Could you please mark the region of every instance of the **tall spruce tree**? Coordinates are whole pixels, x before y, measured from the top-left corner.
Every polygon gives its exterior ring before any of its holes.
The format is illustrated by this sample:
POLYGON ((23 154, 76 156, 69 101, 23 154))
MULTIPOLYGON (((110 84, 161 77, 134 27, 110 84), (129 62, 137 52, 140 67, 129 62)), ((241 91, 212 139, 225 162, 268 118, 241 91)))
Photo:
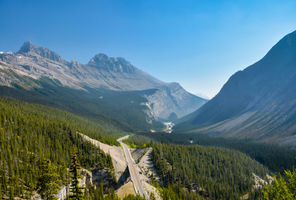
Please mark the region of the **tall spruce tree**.
POLYGON ((285 170, 285 178, 281 176, 280 176, 278 180, 275 176, 274 179, 274 183, 271 185, 265 187, 263 191, 263 195, 264 195, 263 199, 266 200, 279 200, 277 199, 286 200, 295 200, 296 198, 296 172, 295 170, 289 171, 291 170, 287 170, 286 172, 285 170))
POLYGON ((2 192, 2 186, 0 182, 0 198, 1 200, 3 195, 2 192))
POLYGON ((72 157, 72 161, 70 169, 71 176, 71 180, 70 193, 71 191, 70 199, 79 200, 83 200, 83 194, 82 189, 79 185, 79 178, 81 177, 79 172, 80 170, 80 166, 78 162, 77 154, 74 152, 72 157))
POLYGON ((60 183, 61 181, 58 174, 56 172, 56 168, 55 166, 51 164, 50 160, 49 160, 46 159, 41 162, 40 169, 41 173, 37 184, 37 192, 41 195, 42 199, 49 200, 53 200, 57 199, 56 194, 58 194, 59 189, 60 187, 60 183))

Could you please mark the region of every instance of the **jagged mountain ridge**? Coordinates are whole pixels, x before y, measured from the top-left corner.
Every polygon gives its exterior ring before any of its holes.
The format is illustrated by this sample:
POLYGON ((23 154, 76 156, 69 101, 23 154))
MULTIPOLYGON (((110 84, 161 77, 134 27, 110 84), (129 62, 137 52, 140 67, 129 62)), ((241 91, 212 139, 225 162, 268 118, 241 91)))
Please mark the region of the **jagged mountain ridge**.
POLYGON ((156 119, 167 119, 170 115, 174 114, 181 117, 192 112, 201 106, 201 105, 207 101, 187 92, 177 83, 165 83, 140 70, 124 59, 109 57, 104 54, 97 54, 90 60, 88 64, 82 64, 76 61, 69 62, 65 60, 56 53, 46 48, 37 46, 30 42, 25 42, 17 53, 1 53, 0 56, 0 85, 10 86, 23 81, 19 80, 14 76, 12 77, 9 72, 11 70, 15 73, 21 76, 27 76, 37 80, 43 77, 47 77, 53 80, 57 80, 64 86, 76 89, 81 89, 85 90, 85 87, 98 88, 102 88, 120 91, 129 91, 138 90, 157 89, 156 92, 149 95, 144 95, 147 99, 146 112, 156 119))
POLYGON ((215 97, 195 112, 186 117, 177 125, 176 130, 211 134, 223 136, 252 138, 257 140, 278 142, 282 144, 289 144, 296 145, 296 86, 296 31, 289 34, 282 39, 259 61, 243 70, 236 73, 231 77, 215 97))

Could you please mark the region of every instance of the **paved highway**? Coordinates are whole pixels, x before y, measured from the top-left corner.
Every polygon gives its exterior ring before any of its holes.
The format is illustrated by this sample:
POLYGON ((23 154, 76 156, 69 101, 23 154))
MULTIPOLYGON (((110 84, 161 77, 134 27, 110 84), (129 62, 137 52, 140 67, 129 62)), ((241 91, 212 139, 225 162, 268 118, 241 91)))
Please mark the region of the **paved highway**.
POLYGON ((117 141, 121 144, 122 148, 123 148, 127 163, 129 171, 134 188, 136 193, 140 195, 146 199, 149 200, 149 197, 144 189, 138 173, 137 166, 134 161, 128 148, 127 145, 122 142, 122 140, 123 140, 129 137, 130 136, 125 136, 123 137, 118 139, 117 141))

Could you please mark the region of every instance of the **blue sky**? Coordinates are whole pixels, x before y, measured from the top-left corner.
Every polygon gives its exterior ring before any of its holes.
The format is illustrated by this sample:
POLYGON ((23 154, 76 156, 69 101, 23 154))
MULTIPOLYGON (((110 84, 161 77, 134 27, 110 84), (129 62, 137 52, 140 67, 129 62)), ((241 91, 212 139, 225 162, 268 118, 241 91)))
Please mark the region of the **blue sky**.
POLYGON ((104 53, 114 57, 124 57, 137 67, 164 81, 171 82, 179 82, 184 88, 193 93, 209 97, 213 97, 233 73, 244 68, 262 58, 273 45, 286 34, 296 29, 296 0, 238 0, 234 1, 226 0, 191 0, 116 0, 98 0, 94 1, 88 0, 46 0, 0 0, 0 51, 17 51, 24 41, 28 40, 40 46, 44 46, 55 51, 67 60, 76 60, 83 63, 87 63, 91 57, 98 53, 104 53))

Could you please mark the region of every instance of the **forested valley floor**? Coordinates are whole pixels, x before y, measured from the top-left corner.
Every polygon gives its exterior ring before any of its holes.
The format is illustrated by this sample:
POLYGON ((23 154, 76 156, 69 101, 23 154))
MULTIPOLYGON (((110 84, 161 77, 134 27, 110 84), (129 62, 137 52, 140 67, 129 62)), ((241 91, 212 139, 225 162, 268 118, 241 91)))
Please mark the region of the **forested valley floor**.
MULTIPOLYGON (((61 110, 44 106, 6 98, 0 98, 0 194, 2 198, 11 199, 19 198, 28 199, 37 194, 40 190, 44 169, 48 169, 51 173, 49 180, 60 188, 71 184, 73 178, 71 173, 73 154, 77 155, 77 163, 84 169, 90 171, 103 171, 108 173, 109 180, 84 188, 83 199, 118 199, 115 193, 116 185, 112 160, 110 156, 83 139, 78 133, 82 133, 92 138, 111 145, 119 145, 114 135, 109 135, 107 130, 99 126, 95 122, 61 110)), ((263 181, 268 181, 267 176, 280 172, 284 167, 289 170, 289 165, 293 165, 292 161, 288 162, 283 167, 281 163, 290 158, 292 150, 283 149, 279 148, 279 153, 283 153, 280 161, 277 165, 269 153, 263 158, 258 149, 248 150, 247 145, 239 145, 238 141, 225 140, 223 144, 215 140, 198 136, 170 136, 163 134, 148 134, 135 135, 124 141, 130 146, 136 148, 153 147, 152 160, 160 177, 159 181, 154 180, 150 183, 159 189, 162 199, 238 199, 247 195, 249 199, 257 199, 262 197, 261 189, 254 186, 254 175, 261 177, 263 181), (226 148, 232 144, 232 149, 226 148)), ((140 197, 131 195, 125 199, 143 199, 140 197)), ((276 152, 273 156, 279 156, 276 152)), ((272 147, 266 147, 267 150, 272 147)))

